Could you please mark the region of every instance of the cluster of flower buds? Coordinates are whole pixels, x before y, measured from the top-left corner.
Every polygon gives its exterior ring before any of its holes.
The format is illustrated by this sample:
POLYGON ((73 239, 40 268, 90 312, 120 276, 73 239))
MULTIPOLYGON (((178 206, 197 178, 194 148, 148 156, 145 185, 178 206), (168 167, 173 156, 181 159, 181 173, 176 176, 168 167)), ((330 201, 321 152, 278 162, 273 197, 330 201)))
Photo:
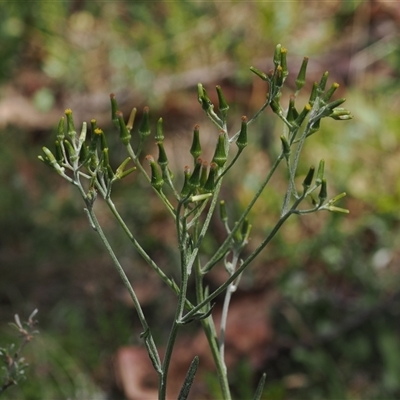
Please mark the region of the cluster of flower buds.
POLYGON ((275 68, 267 73, 261 71, 254 67, 250 67, 251 71, 263 80, 269 82, 269 89, 268 96, 269 104, 273 112, 283 118, 289 129, 291 131, 288 137, 290 143, 292 143, 299 129, 308 116, 310 127, 308 135, 309 136, 319 130, 321 118, 330 117, 339 120, 347 120, 352 118, 351 113, 345 108, 336 108, 346 100, 343 98, 328 103, 339 86, 336 82, 332 84, 330 88, 326 89, 329 74, 326 71, 322 76, 320 82, 314 82, 307 104, 299 112, 296 108, 295 101, 298 93, 304 86, 306 82, 306 74, 308 63, 308 57, 304 57, 299 72, 295 81, 296 89, 296 93, 290 97, 286 113, 280 103, 281 89, 285 80, 288 75, 287 60, 287 50, 280 45, 276 45, 273 61, 275 68))
POLYGON ((205 195, 207 196, 194 197, 194 199, 200 200, 209 197, 210 193, 214 192, 217 175, 219 168, 222 168, 226 161, 225 142, 224 137, 219 136, 219 137, 214 156, 210 164, 206 161, 201 159, 200 157, 202 150, 200 140, 200 135, 199 126, 195 125, 193 132, 193 136, 190 151, 194 161, 194 166, 192 172, 189 166, 186 166, 184 172, 184 181, 180 196, 184 198, 191 196, 193 200, 193 195, 205 195))
MULTIPOLYGON (((103 130, 97 126, 97 122, 93 118, 90 122, 91 132, 90 140, 87 140, 87 125, 84 121, 80 134, 78 135, 74 123, 72 111, 68 108, 65 112, 65 117, 61 117, 58 127, 54 152, 43 146, 44 157, 39 155, 39 159, 54 169, 62 176, 72 183, 76 183, 76 177, 69 176, 65 171, 70 171, 72 176, 85 166, 91 177, 92 182, 96 176, 104 184, 104 188, 107 192, 115 180, 121 179, 128 175, 136 169, 135 167, 125 169, 130 160, 130 156, 114 171, 110 165, 109 150, 105 134, 103 130)), ((117 124, 120 130, 120 138, 123 143, 129 143, 130 137, 130 131, 124 123, 122 112, 115 110, 113 113, 113 122, 117 124)), ((116 108, 116 103, 114 95, 111 95, 111 99, 112 109, 116 108)), ((131 115, 130 120, 132 125, 136 109, 131 115)), ((90 188, 94 189, 92 183, 90 188)))
MULTIPOLYGON (((346 193, 342 193, 336 196, 324 204, 327 198, 327 184, 326 179, 324 176, 325 163, 322 159, 319 164, 314 185, 310 191, 311 192, 317 188, 320 187, 318 195, 318 200, 315 200, 312 196, 312 201, 316 209, 321 209, 338 212, 346 213, 350 212, 348 210, 334 206, 334 202, 335 203, 346 195, 346 193)), ((312 165, 302 183, 304 192, 307 194, 312 184, 315 173, 315 169, 312 165)))

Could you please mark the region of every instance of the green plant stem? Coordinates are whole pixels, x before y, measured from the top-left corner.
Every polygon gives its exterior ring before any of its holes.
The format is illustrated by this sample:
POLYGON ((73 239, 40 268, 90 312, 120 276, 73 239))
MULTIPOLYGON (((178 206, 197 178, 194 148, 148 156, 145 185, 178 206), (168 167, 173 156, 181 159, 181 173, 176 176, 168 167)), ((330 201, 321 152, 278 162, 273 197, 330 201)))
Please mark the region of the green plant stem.
POLYGON ((221 258, 225 255, 228 250, 232 240, 233 236, 240 227, 242 223, 245 219, 258 199, 273 175, 275 171, 280 163, 285 157, 282 151, 275 161, 271 169, 263 183, 261 185, 251 201, 235 225, 232 230, 223 243, 203 268, 202 271, 204 275, 211 270, 221 258))
MULTIPOLYGON (((202 327, 208 342, 217 372, 222 398, 226 400, 230 400, 231 398, 229 383, 224 362, 222 362, 218 346, 218 339, 212 315, 209 316, 201 320, 202 327)), ((201 264, 198 256, 195 262, 195 273, 196 295, 197 303, 204 301, 204 294, 203 275, 201 271, 201 264)), ((197 239, 197 229, 196 229, 193 234, 195 242, 197 239)), ((203 309, 200 311, 204 312, 209 311, 203 309)), ((208 309, 211 307, 208 303, 208 309)))
POLYGON ((180 262, 181 278, 178 299, 178 303, 176 308, 174 320, 171 329, 167 343, 166 349, 162 366, 162 373, 159 388, 159 400, 165 400, 166 397, 167 381, 170 363, 175 342, 185 306, 189 274, 187 265, 188 253, 187 255, 188 247, 187 239, 188 241, 186 218, 184 216, 181 224, 180 218, 181 208, 183 207, 184 201, 180 201, 177 208, 176 221, 177 238, 178 238, 180 254, 180 262))
MULTIPOLYGON (((268 107, 272 100, 271 95, 270 97, 269 95, 267 100, 260 108, 252 118, 248 120, 247 124, 248 126, 255 121, 264 110, 268 107)), ((230 144, 231 143, 239 136, 240 132, 240 130, 238 130, 229 140, 230 144)))
POLYGON ((151 336, 149 327, 139 301, 134 290, 121 265, 106 237, 99 223, 91 205, 86 198, 87 212, 95 229, 103 243, 113 262, 115 267, 130 295, 132 299, 138 316, 145 334, 146 334, 145 343, 152 361, 157 373, 159 374, 160 379, 162 379, 161 363, 157 349, 152 336, 151 336))
POLYGON ((211 315, 201 321, 203 329, 207 339, 213 358, 216 369, 220 387, 222 394, 222 398, 225 400, 231 400, 231 396, 229 384, 228 377, 225 364, 222 360, 220 354, 218 343, 218 337, 216 331, 214 322, 211 315))
MULTIPOLYGON (((114 204, 111 199, 107 199, 106 202, 110 209, 113 214, 127 236, 135 248, 141 256, 156 273, 160 276, 164 283, 165 283, 179 296, 179 289, 173 280, 167 277, 165 274, 158 266, 141 246, 137 241, 128 227, 118 212, 114 204)), ((189 303, 188 306, 192 306, 189 303)))
MULTIPOLYGON (((148 182, 151 183, 151 179, 149 175, 147 173, 140 161, 138 157, 133 150, 131 145, 129 144, 125 146, 129 155, 132 159, 134 163, 139 169, 143 174, 148 182)), ((174 208, 167 198, 163 192, 158 190, 154 190, 157 194, 160 199, 165 205, 168 210, 174 219, 176 218, 175 212, 174 208)))
POLYGON ((311 127, 312 126, 309 120, 305 129, 301 136, 297 146, 293 162, 289 171, 289 176, 290 174, 288 189, 285 196, 284 201, 282 208, 281 215, 283 215, 287 212, 290 202, 292 196, 295 191, 294 177, 297 170, 301 152, 306 138, 311 127))
MULTIPOLYGON (((166 276, 165 274, 152 259, 135 238, 116 208, 114 203, 110 198, 106 196, 106 190, 100 185, 96 185, 97 188, 106 202, 109 208, 112 213, 135 248, 144 260, 160 277, 178 296, 179 294, 179 289, 175 282, 166 276)), ((188 300, 185 304, 190 310, 193 306, 188 300)), ((86 196, 82 188, 81 194, 84 198, 86 196)), ((80 182, 76 185, 79 186, 80 182)))
POLYGON ((226 167, 218 177, 218 181, 222 179, 222 178, 231 168, 235 163, 239 157, 243 150, 244 149, 239 149, 234 157, 227 167, 226 167))
MULTIPOLYGON (((237 288, 238 282, 232 282, 227 288, 225 295, 222 311, 221 318, 220 326, 219 349, 221 359, 224 364, 225 370, 226 372, 225 356, 224 358, 225 348, 225 334, 227 326, 227 321, 230 302, 233 294, 237 288)), ((232 272, 236 269, 239 257, 238 251, 234 251, 231 263, 232 264, 231 268, 232 272)), ((240 277, 239 275, 238 281, 240 277)))
POLYGON ((224 283, 211 294, 207 296, 204 300, 197 305, 185 315, 183 319, 183 323, 190 319, 194 314, 228 288, 228 287, 246 268, 258 255, 278 232, 280 228, 289 217, 291 215, 295 213, 297 207, 304 198, 305 196, 305 192, 300 198, 296 200, 292 207, 286 214, 281 217, 270 233, 241 265, 224 283))
POLYGON ((210 206, 208 211, 200 233, 196 238, 193 249, 187 262, 188 268, 190 271, 197 257, 203 240, 208 230, 218 200, 218 196, 221 188, 222 180, 219 180, 216 185, 215 191, 214 191, 210 206))

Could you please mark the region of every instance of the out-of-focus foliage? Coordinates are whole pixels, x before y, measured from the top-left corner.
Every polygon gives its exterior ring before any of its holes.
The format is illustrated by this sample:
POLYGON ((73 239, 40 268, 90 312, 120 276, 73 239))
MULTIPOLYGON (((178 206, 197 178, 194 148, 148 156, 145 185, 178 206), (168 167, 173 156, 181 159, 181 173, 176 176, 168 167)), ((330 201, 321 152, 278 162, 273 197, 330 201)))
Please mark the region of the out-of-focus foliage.
MULTIPOLYGON (((77 1, 53 2, 39 0, 32 3, 6 2, 0 15, 2 47, 0 51, 3 80, 12 79, 17 70, 26 66, 38 68, 64 90, 94 91, 125 88, 130 86, 136 90, 145 90, 148 98, 150 88, 154 90, 155 98, 163 88, 152 87, 156 79, 205 68, 204 75, 225 62, 232 62, 231 70, 223 73, 236 79, 241 78, 248 82, 249 76, 246 71, 250 63, 265 59, 271 52, 277 42, 285 43, 296 38, 290 47, 296 56, 312 55, 327 47, 332 47, 331 36, 335 31, 334 12, 341 11, 341 3, 321 4, 316 7, 308 7, 302 1, 294 2, 195 2, 191 1, 123 2, 77 1)), ((343 8, 348 12, 356 8, 356 3, 351 6, 347 3, 343 8)))
MULTIPOLYGON (((400 177, 399 148, 400 125, 399 80, 400 62, 399 35, 400 17, 396 2, 373 1, 291 2, 220 2, 166 1, 150 2, 50 1, 40 0, 32 2, 8 1, 0 4, 0 117, 5 120, 18 108, 32 123, 27 130, 9 127, 0 133, 0 322, 2 326, 13 314, 40 308, 39 344, 28 349, 28 378, 10 398, 87 397, 113 392, 111 356, 119 346, 139 341, 133 310, 129 310, 122 287, 90 230, 73 193, 35 160, 39 145, 51 135, 40 126, 56 126, 58 120, 48 121, 48 112, 69 107, 68 101, 83 97, 82 107, 96 108, 96 94, 103 99, 112 91, 140 93, 150 106, 160 108, 152 117, 162 116, 166 122, 166 135, 177 147, 175 164, 182 168, 180 149, 201 113, 194 88, 198 81, 204 82, 210 93, 216 83, 221 84, 233 106, 232 113, 248 113, 263 101, 264 89, 253 81, 248 69, 251 64, 263 70, 277 42, 289 47, 289 64, 298 66, 303 55, 310 55, 309 74, 317 79, 328 68, 332 80, 341 83, 339 96, 345 96, 355 119, 346 125, 325 123, 307 151, 309 162, 304 171, 324 157, 328 176, 335 176, 335 187, 329 185, 329 192, 346 191, 350 217, 324 215, 291 221, 242 282, 243 291, 263 288, 278 293, 279 300, 272 306, 271 323, 276 338, 265 352, 265 364, 259 368, 268 372, 266 395, 268 399, 309 398, 394 399, 400 396, 398 353, 399 346, 399 217, 400 177), (16 95, 26 98, 26 103, 18 103, 16 95), (23 106, 33 106, 34 116, 23 106)), ((157 246, 169 247, 168 227, 154 199, 139 196, 131 184, 140 185, 140 179, 133 177, 117 189, 126 207, 133 229, 143 233, 143 244, 158 256, 157 246), (143 204, 150 201, 154 214, 145 214, 143 204)), ((268 155, 279 142, 281 124, 272 125, 268 113, 249 131, 254 133, 247 154, 248 164, 238 172, 230 195, 239 207, 259 178, 259 171, 268 165, 268 155)), ((169 303, 161 294, 126 242, 120 242, 112 222, 107 220, 110 233, 130 272, 144 289, 142 295, 149 310, 169 303)), ((280 195, 278 179, 275 192, 268 192, 254 211, 252 243, 257 244, 257 229, 267 229, 280 195)), ((247 364, 238 365, 236 382, 252 381, 247 364)), ((213 376, 207 378, 209 392, 213 391, 213 376)), ((165 327, 161 324, 157 340, 162 340, 165 327)), ((5 334, 0 337, 0 344, 7 340, 5 334)), ((168 309, 158 319, 167 317, 168 309)))

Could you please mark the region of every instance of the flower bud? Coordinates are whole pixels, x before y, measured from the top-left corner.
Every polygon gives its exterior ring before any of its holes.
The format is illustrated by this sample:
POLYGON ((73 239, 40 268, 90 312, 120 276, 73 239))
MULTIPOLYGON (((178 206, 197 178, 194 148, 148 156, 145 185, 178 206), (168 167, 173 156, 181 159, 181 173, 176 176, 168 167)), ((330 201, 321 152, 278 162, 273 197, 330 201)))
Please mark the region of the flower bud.
POLYGON ((136 108, 133 108, 131 112, 127 123, 126 126, 129 132, 131 131, 133 127, 136 114, 137 110, 136 108))
POLYGON ((311 166, 308 173, 307 174, 304 180, 302 186, 303 184, 304 191, 305 191, 311 186, 315 171, 315 167, 313 166, 311 166))
POLYGON ((347 109, 341 108, 335 108, 331 114, 328 116, 336 120, 349 120, 353 118, 353 115, 347 109))
POLYGON ((346 192, 342 192, 330 200, 329 201, 323 208, 329 211, 334 212, 346 213, 346 214, 350 213, 350 211, 346 209, 341 208, 333 205, 334 204, 341 199, 346 196, 346 192))
POLYGON ((248 124, 246 116, 242 116, 241 119, 242 120, 241 125, 241 129, 238 137, 236 141, 236 144, 239 149, 239 151, 241 151, 248 145, 247 134, 247 124, 248 124))
POLYGON ((38 156, 38 158, 46 164, 52 167, 56 170, 56 172, 63 176, 64 172, 64 168, 63 168, 57 163, 56 159, 53 154, 48 148, 44 147, 42 147, 42 149, 45 154, 45 158, 41 157, 43 156, 38 156))
POLYGON ((250 68, 251 71, 263 80, 266 81, 268 81, 268 79, 267 75, 256 68, 252 66, 250 68))
POLYGON ((123 114, 121 111, 117 111, 115 114, 116 118, 118 119, 120 134, 120 139, 122 143, 126 146, 129 144, 131 137, 130 133, 127 128, 125 122, 123 118, 123 114))
POLYGON ((57 139, 60 143, 64 140, 65 134, 65 118, 63 117, 61 117, 60 122, 59 120, 57 135, 57 139))
POLYGON ((343 198, 347 195, 346 192, 343 192, 337 195, 329 201, 329 204, 334 204, 338 201, 343 198))
POLYGON ((90 124, 91 122, 91 130, 93 136, 94 132, 94 131, 97 127, 97 121, 95 119, 91 119, 90 124))
POLYGON ((81 163, 86 163, 87 160, 89 155, 88 146, 84 143, 83 143, 80 150, 79 155, 79 159, 81 163))
POLYGON ((281 62, 281 54, 282 48, 281 44, 277 44, 279 45, 276 45, 274 54, 273 61, 276 67, 280 66, 281 62))
POLYGON ((325 106, 326 110, 332 110, 337 107, 344 103, 346 100, 345 98, 342 98, 338 99, 329 103, 325 106))
POLYGON ((192 143, 191 147, 190 152, 193 157, 195 162, 196 162, 197 158, 200 156, 202 151, 200 142, 199 131, 199 125, 197 124, 194 126, 192 143))
POLYGON ((278 65, 277 69, 276 67, 275 80, 275 84, 278 88, 282 87, 284 80, 283 69, 281 65, 278 65))
POLYGON ((222 91, 221 87, 218 85, 217 84, 216 89, 218 97, 219 105, 219 111, 220 111, 223 118, 225 118, 229 109, 229 105, 227 103, 222 91))
POLYGON ((215 188, 215 182, 217 174, 218 169, 218 165, 215 163, 211 163, 207 180, 203 188, 204 191, 207 192, 213 192, 215 188))
MULTIPOLYGON (((43 152, 44 152, 46 157, 46 161, 47 161, 52 165, 56 163, 57 163, 56 159, 51 151, 46 147, 42 147, 43 152)), ((43 157, 42 158, 43 160, 43 157)))
POLYGON ((196 163, 193 171, 190 177, 189 181, 189 185, 193 191, 199 187, 200 185, 200 174, 201 172, 202 162, 201 158, 196 159, 196 163))
POLYGON ((203 188, 207 180, 208 174, 208 162, 203 160, 201 168, 200 181, 200 188, 203 188))
POLYGON ((270 106, 273 112, 276 114, 280 115, 282 112, 282 111, 281 107, 279 103, 279 99, 275 98, 270 102, 270 106))
POLYGON ((90 145, 89 149, 90 153, 94 153, 96 150, 98 142, 101 140, 101 136, 103 135, 103 131, 99 128, 96 128, 92 133, 90 145))
POLYGON ((101 150, 103 150, 107 148, 108 148, 108 147, 104 131, 101 130, 100 141, 100 146, 101 150))
POLYGON ((289 105, 286 118, 289 123, 293 122, 298 116, 299 115, 295 107, 295 97, 293 94, 291 97, 290 95, 289 105))
POLYGON ((159 151, 159 156, 157 162, 160 166, 163 171, 168 164, 168 160, 164 147, 163 142, 158 142, 155 144, 157 144, 159 151))
POLYGON ((305 85, 306 77, 306 73, 308 62, 308 57, 304 57, 301 67, 295 82, 297 91, 301 90, 301 88, 305 85))
POLYGON ((129 156, 128 158, 126 158, 116 170, 115 174, 115 178, 117 179, 121 179, 126 176, 132 172, 136 170, 136 167, 133 167, 127 170, 125 170, 125 168, 128 163, 131 159, 129 156))
POLYGON ((322 76, 320 82, 318 86, 318 91, 319 93, 323 93, 325 89, 327 81, 329 76, 329 72, 327 70, 322 76))
POLYGON ((324 170, 325 162, 323 158, 322 160, 320 160, 317 173, 316 181, 316 185, 320 185, 324 176, 324 170))
MULTIPOLYGON (((242 244, 243 240, 242 234, 240 229, 236 229, 233 235, 233 241, 237 244, 242 244)), ((238 224, 237 220, 234 225, 235 225, 234 227, 235 229, 238 224)))
POLYGON ((57 139, 55 142, 55 156, 56 160, 58 163, 62 163, 64 161, 64 157, 63 155, 61 146, 59 141, 57 139))
POLYGON ((192 190, 189 184, 190 176, 191 174, 190 167, 186 166, 184 170, 184 183, 180 195, 181 193, 181 197, 184 198, 188 196, 192 191, 192 190))
POLYGON ((348 214, 351 212, 347 209, 343 209, 343 208, 330 205, 331 206, 327 206, 323 209, 325 209, 332 212, 337 212, 347 214, 348 214))
POLYGON ((102 151, 103 154, 102 161, 104 171, 110 179, 112 179, 114 175, 114 174, 111 168, 109 158, 109 150, 108 148, 104 148, 102 151))
POLYGON ((85 142, 87 133, 87 124, 88 123, 84 122, 82 124, 81 132, 79 136, 79 148, 85 142))
POLYGON ((66 109, 65 112, 65 114, 67 118, 67 132, 70 137, 75 137, 76 133, 76 129, 75 128, 73 119, 72 110, 70 109, 66 109))
POLYGON ((247 218, 245 218, 241 226, 240 232, 242 237, 242 243, 247 243, 250 233, 252 226, 249 222, 247 218))
POLYGON ((77 155, 75 150, 71 143, 67 140, 64 140, 64 147, 69 160, 72 162, 76 161, 78 156, 77 155))
POLYGON ((162 124, 163 124, 163 120, 164 119, 160 118, 159 119, 157 122, 156 133, 155 138, 156 142, 162 142, 164 139, 162 124))
POLYGON ((149 154, 147 157, 146 155, 146 159, 149 163, 151 168, 151 185, 158 191, 160 191, 164 183, 164 179, 163 181, 160 171, 158 169, 153 157, 149 154))
POLYGON ((324 178, 322 178, 320 191, 318 196, 319 198, 319 207, 321 206, 326 199, 327 197, 327 188, 326 179, 324 178))
POLYGON ((281 63, 282 69, 283 79, 284 81, 289 74, 289 73, 287 65, 287 49, 283 47, 281 49, 281 63))
POLYGON ((330 100, 335 91, 339 88, 339 84, 335 82, 335 84, 334 82, 330 88, 331 89, 328 89, 323 97, 323 101, 326 102, 330 100))
POLYGON ((225 201, 223 200, 221 200, 219 204, 221 206, 219 207, 220 213, 220 217, 221 219, 224 223, 228 221, 228 219, 226 209, 225 201))
POLYGON ((295 124, 299 127, 301 126, 304 120, 308 114, 311 110, 312 107, 311 106, 308 102, 304 107, 304 108, 296 119, 295 122, 295 124))
POLYGON ((120 127, 120 126, 117 114, 118 109, 118 105, 114 94, 112 93, 110 94, 111 108, 111 119, 114 125, 118 128, 120 127))
POLYGON ((151 132, 149 118, 149 107, 145 106, 143 110, 143 114, 141 122, 139 129, 139 133, 142 138, 143 139, 150 135, 151 132))
POLYGON ((226 136, 225 132, 221 131, 219 135, 218 141, 212 162, 214 162, 221 168, 223 167, 227 160, 226 147, 226 136))
POLYGON ((204 111, 208 111, 212 105, 211 101, 208 96, 207 93, 202 84, 199 83, 198 86, 198 100, 202 107, 204 111))
POLYGON ((316 82, 314 82, 310 96, 309 100, 309 104, 312 106, 314 103, 317 97, 318 91, 318 83, 316 82))

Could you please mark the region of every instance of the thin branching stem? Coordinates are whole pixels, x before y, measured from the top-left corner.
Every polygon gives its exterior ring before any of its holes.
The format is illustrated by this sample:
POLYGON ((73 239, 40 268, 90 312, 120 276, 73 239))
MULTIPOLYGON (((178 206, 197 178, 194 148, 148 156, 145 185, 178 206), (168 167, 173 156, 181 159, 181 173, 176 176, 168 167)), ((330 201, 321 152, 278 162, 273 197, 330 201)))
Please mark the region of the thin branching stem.
POLYGON ((262 183, 252 199, 231 231, 223 243, 203 268, 203 274, 205 274, 211 270, 221 259, 226 253, 229 249, 233 236, 240 227, 242 223, 245 219, 258 199, 269 182, 280 163, 285 157, 282 151, 275 161, 263 183, 262 183))
POLYGON ((162 377, 161 368, 161 361, 159 357, 157 348, 153 339, 150 333, 150 329, 136 294, 125 272, 113 250, 100 225, 94 212, 91 204, 86 201, 87 205, 87 211, 96 230, 103 244, 110 256, 116 269, 129 293, 140 321, 143 329, 146 334, 147 338, 145 341, 150 356, 153 362, 155 361, 156 365, 155 366, 160 378, 162 377))
POLYGON ((174 318, 167 343, 166 349, 162 366, 162 374, 159 389, 159 400, 166 400, 167 380, 171 358, 180 324, 185 306, 189 274, 187 263, 189 247, 187 242, 188 238, 186 217, 182 217, 182 222, 180 219, 181 208, 183 207, 183 200, 178 205, 177 209, 176 228, 179 242, 181 278, 177 305, 174 318))
POLYGON ((266 238, 259 245, 240 266, 224 283, 211 294, 206 297, 203 301, 196 306, 183 317, 183 323, 189 319, 205 305, 209 303, 228 288, 228 287, 247 267, 251 263, 273 238, 287 219, 293 214, 295 213, 297 207, 304 198, 304 195, 297 199, 290 210, 286 214, 282 216, 266 238))
MULTIPOLYGON (((147 181, 150 183, 151 179, 141 163, 137 155, 130 144, 129 143, 126 147, 128 153, 134 163, 139 169, 142 173, 147 181)), ((172 217, 175 219, 175 210, 171 203, 170 203, 168 199, 162 191, 158 190, 154 190, 160 199, 165 205, 172 217)))
MULTIPOLYGON (((240 136, 240 130, 229 138, 226 116, 229 107, 219 92, 220 110, 218 115, 201 84, 198 85, 199 100, 208 118, 225 136, 225 155, 214 158, 219 166, 218 176, 213 183, 207 179, 205 192, 191 181, 189 187, 191 192, 184 198, 175 188, 166 162, 159 160, 159 169, 154 169, 154 159, 148 155, 152 174, 149 174, 139 159, 148 131, 142 132, 136 153, 129 142, 133 120, 129 122, 129 132, 120 131, 122 141, 129 156, 114 173, 109 163, 109 156, 102 130, 94 129, 89 145, 85 145, 86 127, 84 123, 79 138, 74 127, 71 112, 66 112, 68 133, 64 135, 64 129, 60 121, 55 157, 48 148, 43 148, 45 155, 41 160, 55 169, 58 174, 77 187, 86 205, 85 210, 91 226, 99 236, 133 301, 144 331, 142 335, 148 353, 159 378, 159 400, 165 400, 167 395, 167 379, 173 351, 180 326, 196 320, 201 322, 215 363, 223 399, 230 400, 231 396, 225 359, 225 336, 231 299, 238 285, 243 272, 266 247, 291 215, 301 215, 323 210, 342 212, 348 211, 333 205, 346 194, 341 194, 326 202, 327 193, 326 181, 323 177, 323 161, 314 185, 312 185, 314 169, 308 174, 303 182, 303 192, 297 191, 295 179, 305 140, 318 129, 320 118, 327 117, 349 119, 352 115, 343 108, 332 110, 344 102, 343 98, 326 105, 326 100, 332 93, 324 93, 325 81, 321 80, 318 90, 311 93, 310 101, 299 115, 294 108, 290 114, 281 107, 280 100, 282 87, 288 73, 286 62, 286 50, 278 44, 273 59, 275 67, 268 75, 252 67, 253 72, 269 84, 265 102, 246 123, 250 126, 268 106, 283 122, 282 150, 276 158, 264 179, 234 226, 230 230, 227 220, 223 217, 227 235, 224 241, 203 266, 200 257, 200 252, 218 202, 223 180, 226 175, 236 163, 245 145, 244 139, 238 143, 238 151, 228 164, 224 158, 230 153, 230 145, 240 136), (175 223, 180 259, 180 279, 178 284, 164 272, 142 247, 119 213, 111 198, 113 184, 137 168, 151 185, 175 223), (97 219, 94 206, 97 196, 103 197, 109 209, 137 252, 178 297, 175 312, 162 363, 144 314, 135 292, 97 219), (284 158, 287 162, 288 185, 282 204, 280 216, 275 225, 266 235, 253 252, 245 260, 240 259, 241 251, 246 244, 251 227, 246 219, 284 158), (204 286, 204 276, 223 259, 228 275, 226 281, 210 294, 208 288, 204 286), (214 299, 224 292, 225 297, 222 309, 219 337, 211 313, 214 299), (315 190, 320 186, 319 200, 313 200, 314 207, 299 209, 300 203, 315 190), (189 278, 193 273, 195 281, 196 299, 189 301, 187 297, 189 278), (168 196, 162 191, 163 180, 171 191, 168 196), (131 158, 136 167, 124 170, 131 158), (296 149, 291 156, 291 147, 295 145, 296 149), (211 194, 210 187, 216 187, 211 194)), ((193 379, 197 363, 191 365, 181 393, 185 399, 193 379)), ((260 382, 254 399, 260 399, 265 377, 260 382)), ((116 112, 113 107, 113 121, 116 122, 116 112)))
MULTIPOLYGON (((220 356, 226 371, 225 356, 225 334, 227 327, 228 313, 231 299, 233 294, 236 290, 239 282, 240 275, 237 280, 232 282, 228 287, 225 294, 222 311, 220 325, 220 335, 219 340, 220 356)), ((232 259, 230 262, 230 268, 232 272, 236 269, 239 259, 239 255, 240 251, 233 250, 232 259)))

